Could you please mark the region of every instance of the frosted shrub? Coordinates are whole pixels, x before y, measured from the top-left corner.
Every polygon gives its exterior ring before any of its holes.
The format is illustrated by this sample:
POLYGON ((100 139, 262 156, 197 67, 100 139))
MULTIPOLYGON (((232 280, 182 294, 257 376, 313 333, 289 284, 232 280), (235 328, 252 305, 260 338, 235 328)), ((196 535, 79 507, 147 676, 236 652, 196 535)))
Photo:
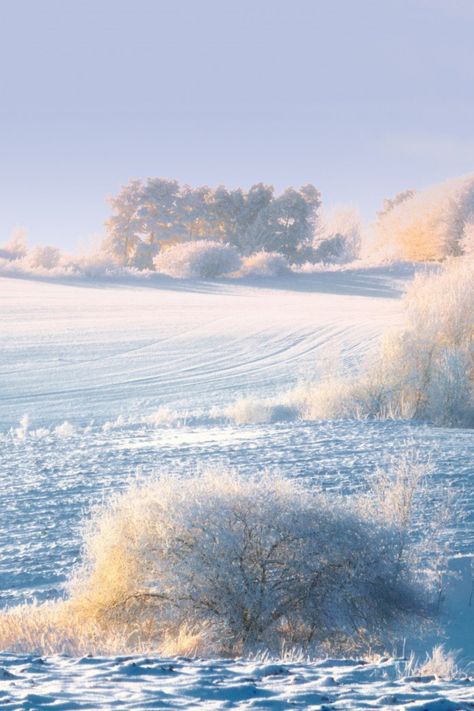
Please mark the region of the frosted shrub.
POLYGON ((55 427, 54 432, 58 437, 62 438, 66 438, 70 437, 74 435, 76 431, 73 425, 67 421, 64 421, 62 424, 55 427))
POLYGON ((249 397, 243 397, 238 399, 222 411, 222 415, 229 418, 238 424, 254 424, 266 422, 291 421, 297 417, 298 410, 289 404, 280 402, 271 398, 265 399, 249 397))
POLYGON ((215 278, 237 270, 240 266, 240 257, 234 247, 211 240, 200 240, 177 244, 162 251, 154 260, 154 265, 157 271, 170 276, 180 278, 215 278))
POLYGON ((244 258, 242 266, 239 274, 243 276, 272 277, 282 275, 289 271, 289 267, 288 262, 284 256, 275 252, 269 252, 261 251, 244 258))
MULTIPOLYGON (((64 256, 59 249, 51 246, 38 246, 24 252, 11 252, 9 257, 1 256, 7 254, 6 250, 0 250, 0 274, 7 276, 25 276, 29 275, 46 276, 70 276, 74 271, 72 265, 68 263, 64 256)), ((23 242, 17 247, 20 249, 23 242)))
POLYGON ((26 257, 24 257, 23 261, 25 265, 33 270, 37 269, 42 270, 51 270, 58 266, 61 257, 61 253, 59 249, 51 246, 37 246, 28 251, 26 257))
POLYGON ((242 477, 231 471, 209 472, 185 479, 166 474, 149 484, 132 486, 129 490, 114 497, 106 507, 96 511, 85 533, 84 563, 71 584, 71 603, 74 614, 104 628, 104 635, 123 637, 139 630, 151 647, 184 629, 204 631, 205 643, 215 653, 237 653, 261 646, 278 651, 282 644, 323 644, 329 649, 357 647, 380 639, 418 613, 427 614, 425 580, 417 573, 408 539, 400 549, 399 523, 387 518, 376 497, 348 499, 272 475, 242 477))
POLYGON ((125 269, 120 269, 107 252, 94 252, 83 254, 75 258, 72 264, 73 269, 76 274, 88 278, 103 278, 117 274, 121 274, 125 273, 125 269))

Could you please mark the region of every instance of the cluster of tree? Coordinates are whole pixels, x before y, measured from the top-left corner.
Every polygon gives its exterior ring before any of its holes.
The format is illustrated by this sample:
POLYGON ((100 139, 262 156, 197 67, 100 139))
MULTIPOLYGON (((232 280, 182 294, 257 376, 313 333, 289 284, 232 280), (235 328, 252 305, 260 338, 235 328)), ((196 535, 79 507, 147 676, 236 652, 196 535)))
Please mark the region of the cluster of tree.
POLYGON ((262 184, 255 184, 246 192, 239 188, 232 190, 220 185, 216 190, 206 186, 193 188, 173 180, 149 178, 143 181, 135 179, 123 187, 119 194, 111 199, 113 214, 106 223, 107 233, 105 248, 119 264, 143 268, 152 267, 153 259, 164 246, 180 242, 209 239, 233 245, 244 256, 261 250, 281 253, 291 262, 307 261, 310 252, 321 200, 319 191, 312 185, 306 185, 298 189, 289 188, 277 196, 273 187, 262 184))

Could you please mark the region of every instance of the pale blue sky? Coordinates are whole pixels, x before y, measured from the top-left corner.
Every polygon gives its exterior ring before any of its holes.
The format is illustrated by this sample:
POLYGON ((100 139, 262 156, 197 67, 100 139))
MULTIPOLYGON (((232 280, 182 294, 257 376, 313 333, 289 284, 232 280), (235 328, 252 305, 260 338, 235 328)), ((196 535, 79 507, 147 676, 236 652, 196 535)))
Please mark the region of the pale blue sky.
POLYGON ((374 213, 384 197, 407 187, 420 186, 474 170, 474 0, 0 0, 0 242, 18 225, 26 226, 31 242, 74 247, 100 231, 109 210, 104 199, 132 177, 163 176, 194 184, 245 186, 262 180, 279 188, 311 182, 321 189, 325 203, 348 202, 358 204, 366 218, 374 213))

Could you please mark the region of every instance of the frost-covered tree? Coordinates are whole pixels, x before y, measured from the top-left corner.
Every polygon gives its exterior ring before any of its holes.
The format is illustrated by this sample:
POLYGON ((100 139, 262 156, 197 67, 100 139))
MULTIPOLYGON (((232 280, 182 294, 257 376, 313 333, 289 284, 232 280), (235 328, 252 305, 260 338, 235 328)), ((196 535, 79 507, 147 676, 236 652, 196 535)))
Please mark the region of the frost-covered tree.
POLYGON ((142 267, 148 266, 163 246, 176 242, 203 239, 218 240, 236 247, 243 255, 262 250, 280 252, 289 260, 297 260, 304 248, 310 244, 320 200, 318 190, 309 184, 298 190, 290 189, 275 197, 273 187, 260 184, 253 185, 247 193, 240 189, 229 190, 222 185, 214 190, 206 186, 194 188, 161 178, 151 178, 144 181, 130 181, 111 202, 114 213, 106 224, 108 234, 103 247, 119 264, 142 267))
POLYGON ((474 256, 474 214, 473 216, 473 221, 466 222, 464 225, 462 238, 460 244, 463 254, 471 256, 474 256))
POLYGON ((245 212, 246 196, 241 188, 230 190, 221 185, 213 193, 212 213, 213 217, 213 225, 216 237, 239 248, 241 247, 241 240, 245 230, 245 212))
POLYGON ((177 181, 158 178, 148 178, 144 184, 142 194, 142 203, 140 213, 142 224, 142 238, 150 244, 159 246, 162 242, 178 238, 183 234, 182 215, 182 190, 177 181))
POLYGON ((113 214, 106 223, 107 235, 103 248, 121 265, 141 266, 144 262, 146 266, 151 266, 151 259, 158 253, 161 243, 182 237, 184 229, 180 208, 180 190, 178 182, 159 178, 150 178, 144 182, 135 179, 121 189, 118 195, 110 200, 113 210, 113 214), (144 254, 150 254, 150 259, 143 260, 144 254), (141 247, 142 243, 148 245, 147 250, 141 247))
POLYGON ((376 247, 382 256, 394 259, 417 261, 441 260, 450 256, 457 256, 462 253, 465 225, 473 221, 474 211, 474 175, 463 178, 452 180, 419 192, 407 191, 398 195, 392 200, 386 200, 375 224, 376 247))
POLYGON ((142 213, 143 187, 141 181, 133 180, 121 190, 117 196, 110 199, 113 213, 106 223, 107 235, 103 245, 104 252, 110 254, 117 263, 123 265, 128 265, 139 241, 142 230, 142 213))
POLYGON ((314 186, 308 185, 297 190, 290 188, 274 199, 260 212, 246 235, 246 243, 247 253, 260 250, 277 252, 285 256, 288 260, 293 262, 302 261, 300 255, 304 254, 304 249, 311 244, 315 227, 317 210, 320 204, 320 194, 314 186))
POLYGON ((314 241, 314 262, 340 263, 349 262, 359 257, 362 239, 362 221, 359 211, 350 205, 344 205, 335 207, 322 213, 314 241))
POLYGON ((61 258, 61 252, 58 248, 51 246, 37 246, 29 250, 23 261, 26 266, 33 270, 38 269, 51 270, 58 266, 61 258))
POLYGON ((214 209, 213 202, 214 198, 213 191, 207 186, 202 186, 194 189, 188 186, 184 186, 180 191, 179 197, 177 201, 177 207, 175 219, 177 230, 176 236, 187 241, 195 239, 200 239, 216 237, 217 228, 215 222, 214 209))
POLYGON ((14 230, 8 243, 0 247, 0 258, 10 260, 22 259, 27 253, 26 230, 19 228, 14 230))
POLYGON ((388 214, 392 210, 407 200, 409 200, 415 196, 416 191, 412 189, 407 189, 398 193, 392 198, 385 198, 383 204, 382 209, 377 212, 377 216, 381 218, 388 214))
POLYGON ((273 200, 274 190, 272 186, 267 186, 260 183, 252 186, 246 194, 241 188, 230 190, 224 186, 220 186, 214 191, 213 202, 214 215, 217 227, 217 233, 222 240, 237 247, 242 254, 252 250, 250 234, 253 226, 258 218, 273 200))

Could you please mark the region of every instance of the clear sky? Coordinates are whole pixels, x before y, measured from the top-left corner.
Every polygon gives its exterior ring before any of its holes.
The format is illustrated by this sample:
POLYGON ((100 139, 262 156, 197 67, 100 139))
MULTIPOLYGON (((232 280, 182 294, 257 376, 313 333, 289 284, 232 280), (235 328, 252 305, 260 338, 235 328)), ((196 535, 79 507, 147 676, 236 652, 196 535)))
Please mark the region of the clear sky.
POLYGON ((26 226, 31 243, 48 243, 73 248, 101 232, 108 213, 106 198, 132 177, 163 176, 193 184, 244 186, 263 181, 279 188, 311 182, 321 189, 325 203, 348 202, 359 205, 365 217, 373 215, 383 198, 405 188, 420 186, 474 170, 474 0, 0 0, 0 241, 4 241, 15 226, 26 226))

